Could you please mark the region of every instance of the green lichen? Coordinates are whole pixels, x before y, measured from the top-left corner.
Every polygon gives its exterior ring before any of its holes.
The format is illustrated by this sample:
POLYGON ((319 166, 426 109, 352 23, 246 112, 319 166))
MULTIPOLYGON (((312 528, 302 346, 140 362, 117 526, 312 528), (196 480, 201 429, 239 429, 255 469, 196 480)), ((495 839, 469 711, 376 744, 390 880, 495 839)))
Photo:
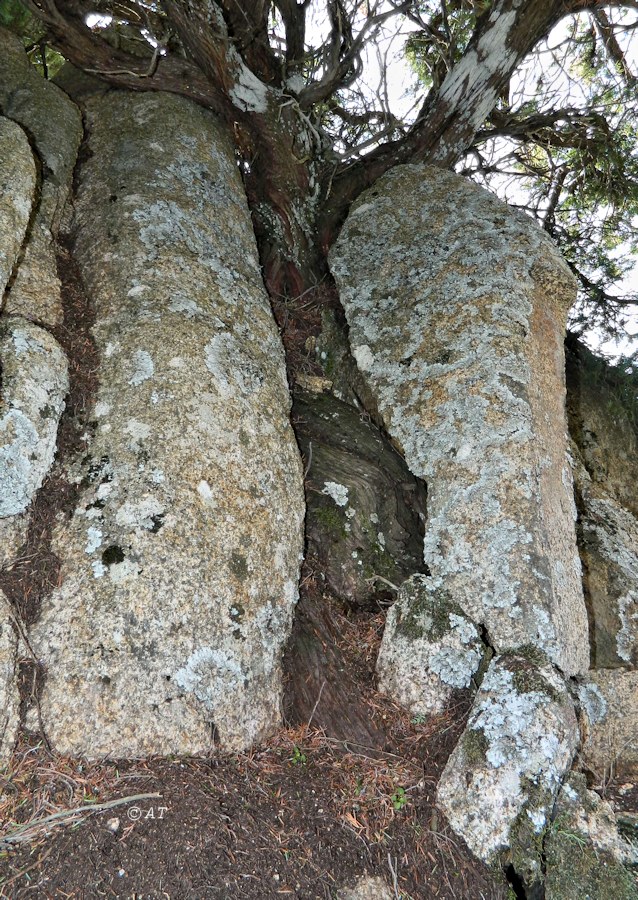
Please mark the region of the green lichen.
POLYGON ((445 590, 428 591, 423 588, 413 586, 411 594, 406 602, 407 610, 402 603, 397 618, 396 630, 398 634, 412 640, 416 640, 425 636, 434 641, 442 639, 450 630, 450 614, 464 615, 461 608, 451 601, 449 594, 445 590))
POLYGON ((543 789, 535 782, 524 777, 521 781, 521 791, 529 798, 516 818, 510 830, 510 845, 506 855, 505 863, 511 865, 527 887, 542 882, 544 866, 544 846, 547 830, 546 826, 537 831, 530 814, 536 812, 544 814, 552 804, 552 799, 548 791, 543 789))
POLYGON ((550 700, 557 703, 561 702, 561 696, 543 675, 539 668, 548 665, 548 660, 543 651, 532 645, 526 645, 520 648, 505 651, 502 655, 503 664, 512 674, 513 686, 519 694, 540 693, 547 695, 550 700))

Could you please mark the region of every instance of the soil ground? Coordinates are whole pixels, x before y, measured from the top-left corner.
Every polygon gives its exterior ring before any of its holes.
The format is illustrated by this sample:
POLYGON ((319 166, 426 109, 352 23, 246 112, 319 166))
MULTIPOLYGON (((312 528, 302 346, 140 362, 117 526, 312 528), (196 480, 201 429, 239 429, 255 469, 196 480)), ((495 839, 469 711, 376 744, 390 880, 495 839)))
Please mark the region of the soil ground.
MULTIPOLYGON (((374 691, 372 669, 384 616, 332 610, 344 638, 340 650, 343 682, 357 685, 357 703, 365 705, 377 746, 363 746, 332 737, 311 722, 290 723, 266 745, 246 754, 200 759, 120 760, 89 764, 54 755, 36 735, 24 733, 2 787, 0 806, 0 896, 44 898, 291 898, 327 900, 362 873, 381 875, 397 898, 495 900, 507 897, 505 882, 474 859, 435 808, 435 787, 442 768, 463 727, 471 698, 460 696, 446 713, 421 725, 374 691), (102 809, 101 804, 142 794, 158 794, 102 809), (39 825, 50 814, 59 818, 39 825)), ((295 698, 299 672, 289 667, 286 708, 289 720, 297 718, 295 698)))

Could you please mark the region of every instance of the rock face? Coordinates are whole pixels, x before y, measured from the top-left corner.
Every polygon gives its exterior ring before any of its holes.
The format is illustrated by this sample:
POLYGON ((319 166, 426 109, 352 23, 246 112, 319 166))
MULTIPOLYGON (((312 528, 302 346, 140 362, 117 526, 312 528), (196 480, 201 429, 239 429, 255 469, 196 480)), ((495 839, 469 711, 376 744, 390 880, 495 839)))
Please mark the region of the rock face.
POLYGON ((594 792, 587 790, 584 776, 572 772, 560 791, 554 811, 553 819, 545 841, 546 864, 545 897, 549 900, 634 900, 638 894, 635 881, 625 864, 638 862, 638 851, 620 838, 613 809, 594 792))
POLYGON ((262 283, 247 206, 231 147, 213 115, 172 95, 115 93, 86 101, 89 159, 80 170, 74 229, 77 258, 87 290, 96 307, 95 339, 100 356, 100 380, 88 455, 69 472, 84 488, 72 519, 57 528, 53 546, 63 562, 61 586, 47 600, 31 641, 47 672, 40 708, 47 733, 56 750, 90 757, 207 751, 216 740, 225 748, 244 748, 279 723, 281 685, 280 656, 291 627, 302 547, 303 498, 301 462, 289 422, 289 400, 282 349, 262 283))
POLYGON ((638 432, 632 407, 635 402, 635 387, 603 360, 596 357, 581 344, 576 343, 568 348, 567 361, 568 407, 570 431, 574 442, 574 474, 579 513, 578 531, 579 547, 583 566, 585 595, 590 619, 591 664, 594 669, 638 667, 638 491, 638 432))
POLYGON ((463 837, 472 851, 484 861, 493 861, 508 846, 518 872, 529 885, 541 878, 541 836, 549 820, 554 801, 562 780, 571 764, 579 742, 578 726, 572 703, 562 679, 538 650, 531 649, 525 653, 504 654, 493 659, 482 683, 464 733, 448 761, 438 786, 438 801, 455 831, 463 837))
POLYGON ((613 773, 625 778, 638 778, 638 671, 605 670, 589 671, 586 680, 578 688, 578 696, 580 703, 580 719, 583 743, 580 753, 580 765, 591 771, 597 779, 603 780, 613 773))
POLYGON ((563 344, 565 317, 576 292, 570 272, 544 233, 485 191, 448 171, 405 165, 386 174, 354 204, 330 258, 347 316, 351 349, 374 395, 388 431, 402 449, 411 472, 428 482, 428 516, 424 560, 452 597, 477 623, 485 625, 497 650, 535 643, 568 675, 584 671, 589 664, 588 630, 575 537, 571 471, 566 460, 563 344))
POLYGON ((3 252, 0 258, 0 287, 3 294, 11 276, 23 244, 33 205, 36 185, 36 166, 26 134, 17 124, 7 118, 0 117, 0 157, 3 161, 2 176, 2 190, 0 194, 0 240, 3 252))
POLYGON ((340 598, 356 605, 372 601, 381 592, 388 595, 386 582, 369 580, 376 575, 398 585, 412 573, 423 569, 421 538, 426 511, 425 492, 386 438, 370 423, 365 421, 353 407, 327 394, 305 394, 296 398, 293 409, 297 438, 309 466, 307 474, 308 504, 306 531, 308 555, 316 560, 328 587, 340 598))
MULTIPOLYGON (((57 325, 62 319, 60 284, 57 273, 53 237, 57 233, 71 186, 72 175, 82 134, 82 125, 80 111, 59 88, 42 78, 28 59, 20 40, 5 29, 0 29, 0 107, 6 116, 19 124, 30 137, 38 158, 39 191, 27 245, 11 291, 7 298, 5 311, 49 325, 57 325)), ((3 167, 8 157, 0 151, 3 167)))
POLYGON ((580 531, 582 537, 581 552, 585 573, 585 584, 591 619, 592 664, 595 668, 638 667, 638 520, 609 496, 596 497, 583 481, 581 493, 581 508, 580 531))
POLYGON ((8 601, 4 594, 0 594, 0 768, 6 764, 12 750, 17 730, 19 718, 19 696, 16 678, 17 654, 17 637, 9 611, 8 601))
POLYGON ((53 337, 45 331, 20 317, 1 317, 0 322, 0 362, 2 366, 2 397, 0 401, 0 517, 15 516, 25 511, 39 488, 51 466, 55 454, 57 429, 68 387, 67 358, 53 337))
POLYGON ((389 611, 377 663, 377 671, 380 690, 408 709, 414 715, 433 715, 441 712, 452 696, 454 690, 469 688, 486 656, 486 648, 475 625, 447 595, 439 579, 416 575, 402 584, 396 601, 389 611))
POLYGON ((566 357, 567 389, 567 409, 570 433, 577 446, 580 458, 593 486, 612 498, 631 514, 638 519, 638 429, 635 412, 635 386, 621 373, 593 354, 583 344, 572 339, 568 344, 566 357))

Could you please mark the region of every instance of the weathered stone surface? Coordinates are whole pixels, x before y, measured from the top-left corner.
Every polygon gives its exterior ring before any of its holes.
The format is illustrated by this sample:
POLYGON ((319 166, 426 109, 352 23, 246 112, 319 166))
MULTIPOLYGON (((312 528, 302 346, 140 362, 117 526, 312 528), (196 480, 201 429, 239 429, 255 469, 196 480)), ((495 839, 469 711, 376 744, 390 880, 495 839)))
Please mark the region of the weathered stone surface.
POLYGON ((583 743, 579 758, 580 765, 593 772, 596 777, 602 780, 615 772, 623 777, 638 778, 638 671, 605 670, 589 671, 586 679, 578 687, 577 693, 580 704, 580 721, 583 743))
POLYGON ((208 752, 216 735, 224 748, 242 748, 264 736, 280 722, 281 658, 296 601, 304 508, 301 461, 289 422, 289 400, 282 348, 262 282, 247 205, 230 144, 214 116, 173 95, 116 93, 86 101, 91 157, 80 171, 75 223, 77 259, 97 316, 94 333, 101 360, 93 436, 88 454, 75 472, 84 489, 72 520, 58 528, 53 545, 63 562, 61 587, 46 601, 31 641, 48 670, 41 705, 46 731, 57 750, 89 756, 208 752))
POLYGON ((71 186, 73 171, 82 134, 81 116, 77 107, 58 87, 42 78, 27 58, 21 41, 6 29, 0 29, 0 107, 6 116, 20 124, 28 135, 39 158, 39 191, 37 204, 23 258, 10 293, 6 300, 6 311, 52 326, 62 321, 62 309, 53 242, 71 186))
POLYGON ((343 889, 338 892, 338 900, 392 900, 393 894, 389 887, 381 877, 363 876, 357 880, 356 884, 352 887, 343 889))
POLYGON ((464 733, 449 759, 438 786, 438 802, 457 834, 461 835, 474 853, 485 861, 491 861, 505 848, 525 861, 525 882, 532 883, 541 876, 541 853, 539 837, 545 828, 560 784, 572 761, 578 745, 579 733, 573 706, 562 679, 534 647, 525 654, 505 654, 494 658, 484 678, 464 733))
POLYGON ((611 806, 592 791, 587 790, 585 777, 572 772, 558 795, 552 823, 548 830, 544 845, 546 860, 545 896, 549 900, 635 900, 638 896, 638 884, 625 864, 638 862, 638 851, 619 836, 615 815, 611 806))
POLYGON ((468 180, 438 169, 402 165, 384 176, 355 203, 330 257, 347 317, 352 351, 375 396, 390 435, 400 444, 411 472, 428 481, 428 521, 425 539, 425 562, 469 616, 486 627, 497 650, 535 643, 567 674, 585 671, 589 662, 587 621, 575 538, 571 472, 566 460, 563 339, 566 314, 575 294, 573 277, 544 232, 468 180))
POLYGON ((424 568, 422 556, 422 536, 426 510, 425 489, 408 470, 404 462, 391 445, 371 423, 362 419, 356 409, 327 394, 305 395, 296 397, 293 407, 297 438, 309 466, 306 479, 308 502, 306 529, 308 555, 317 560, 328 587, 341 599, 360 604, 370 601, 381 592, 392 596, 385 581, 369 581, 374 575, 398 585, 409 575, 424 568))
POLYGON ((449 597, 440 579, 417 575, 403 582, 396 601, 389 611, 377 663, 379 690, 389 695, 415 715, 428 715, 441 713, 455 690, 469 688, 483 661, 487 651, 476 626, 449 597))
POLYGON ((68 390, 67 358, 59 345, 49 333, 19 316, 0 319, 0 361, 2 368, 2 397, 0 401, 0 517, 16 516, 26 510, 52 464, 55 453, 58 423, 64 407, 64 399, 68 390))
POLYGON ((578 448, 580 457, 587 472, 594 493, 598 487, 638 519, 638 426, 636 422, 635 388, 623 374, 590 351, 581 343, 571 339, 568 343, 566 356, 567 390, 567 410, 570 433, 578 448))
POLYGON ((5 765, 11 753, 16 736, 19 719, 19 695, 16 678, 17 658, 17 638, 8 609, 8 600, 0 591, 0 768, 5 765))
POLYGON ((624 666, 638 667, 638 520, 609 495, 597 497, 582 483, 580 493, 581 514, 579 524, 585 588, 591 622, 591 651, 593 668, 610 668, 624 666))
POLYGON ((0 297, 4 292, 11 277, 23 244, 30 218, 36 189, 36 170, 34 158, 25 132, 15 123, 6 118, 0 116, 0 297))

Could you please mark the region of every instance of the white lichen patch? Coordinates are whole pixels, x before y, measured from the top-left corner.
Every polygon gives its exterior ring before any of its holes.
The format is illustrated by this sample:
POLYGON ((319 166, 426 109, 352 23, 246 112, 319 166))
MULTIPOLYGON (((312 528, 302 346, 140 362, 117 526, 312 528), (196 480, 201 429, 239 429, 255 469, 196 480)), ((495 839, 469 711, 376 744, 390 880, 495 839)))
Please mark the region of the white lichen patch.
POLYGON ((301 457, 290 425, 290 404, 283 350, 263 284, 248 207, 229 136, 215 116, 196 105, 170 94, 144 95, 118 91, 85 100, 89 157, 81 168, 73 212, 76 258, 96 312, 94 334, 100 363, 97 428, 87 429, 87 451, 71 472, 80 494, 74 516, 57 524, 54 547, 63 562, 61 583, 46 600, 30 640, 49 672, 40 702, 45 731, 57 751, 91 758, 210 753, 214 736, 224 749, 241 750, 271 733, 281 723, 282 653, 291 629, 303 542, 304 501, 301 457))
POLYGON ((576 716, 563 680, 543 656, 535 651, 525 655, 507 654, 493 659, 482 683, 464 733, 449 759, 438 786, 438 802, 457 834, 461 835, 473 852, 485 861, 493 861, 498 853, 510 844, 511 830, 522 814, 531 821, 535 831, 540 831, 548 820, 560 785, 573 760, 579 740, 576 716))
POLYGON ((441 712, 451 697, 454 689, 468 688, 480 667, 486 651, 476 626, 446 594, 440 580, 417 575, 402 583, 396 602, 389 611, 377 662, 379 689, 407 708, 414 715, 431 715, 441 712))
POLYGON ((326 481, 321 493, 331 497, 337 506, 346 507, 348 503, 348 488, 344 485, 330 481, 326 481))
POLYGON ((268 109, 268 87, 256 77, 245 65, 237 53, 232 49, 232 56, 237 66, 237 72, 234 83, 229 92, 230 99, 240 110, 256 113, 265 113, 268 109))
POLYGON ((67 360, 65 355, 53 337, 42 329, 19 317, 6 317, 0 331, 0 360, 2 367, 3 392, 0 402, 0 517, 16 515, 27 509, 54 461, 58 426, 68 388, 67 360))
POLYGON ((95 527, 90 527, 87 531, 87 542, 85 548, 85 552, 89 554, 93 553, 101 546, 102 542, 103 532, 99 529, 95 527))
MULTIPOLYGON (((390 435, 397 442, 412 473, 428 482, 428 518, 424 542, 424 562, 471 618, 487 625, 497 650, 534 643, 569 675, 586 670, 589 664, 588 628, 575 535, 572 489, 566 470, 564 382, 556 373, 562 371, 565 318, 574 297, 574 283, 569 270, 543 232, 488 193, 453 173, 417 165, 395 167, 356 201, 329 257, 348 321, 350 347, 390 435)), ((499 19, 487 31, 476 65, 489 79, 502 63, 503 24, 499 19)), ((476 47, 444 82, 443 92, 452 106, 458 102, 471 60, 476 47)))
POLYGON ((129 384, 135 386, 142 384, 145 381, 153 377, 154 373, 154 365, 151 355, 146 351, 138 350, 134 352, 132 360, 132 373, 129 379, 129 384))

